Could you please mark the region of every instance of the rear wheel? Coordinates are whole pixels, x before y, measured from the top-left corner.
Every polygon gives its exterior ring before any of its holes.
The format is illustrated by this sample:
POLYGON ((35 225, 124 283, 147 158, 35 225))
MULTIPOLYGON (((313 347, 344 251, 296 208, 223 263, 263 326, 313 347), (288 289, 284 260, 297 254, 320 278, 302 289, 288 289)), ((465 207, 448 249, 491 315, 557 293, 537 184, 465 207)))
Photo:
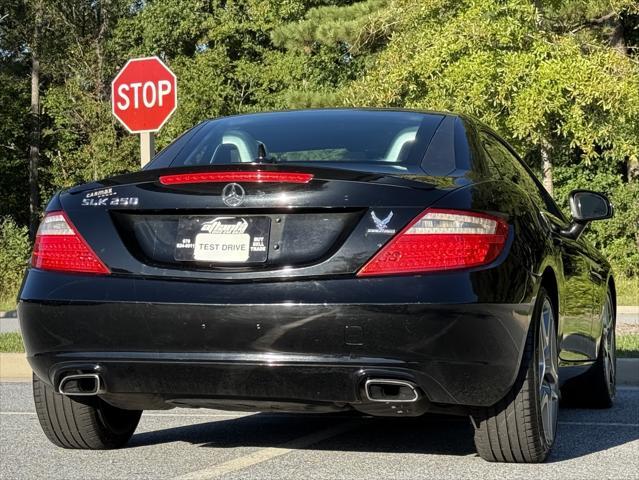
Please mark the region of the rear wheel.
POLYGON ((57 393, 48 385, 33 374, 33 394, 37 415, 42 428, 48 439, 57 446, 72 449, 112 449, 124 446, 131 437, 137 426, 142 412, 125 410, 113 407, 97 397, 85 397, 87 402, 57 393))
POLYGON ((533 321, 528 336, 518 378, 511 392, 494 406, 484 410, 473 416, 475 428, 475 444, 480 457, 489 461, 527 463, 535 463, 544 461, 553 445, 556 432, 559 394, 557 340, 555 318, 555 310, 547 291, 541 287, 534 310, 533 321))
POLYGON ((572 406, 596 408, 611 408, 616 394, 616 367, 615 304, 610 289, 607 294, 602 314, 602 332, 597 360, 591 368, 583 375, 568 381, 562 391, 567 404, 572 406))

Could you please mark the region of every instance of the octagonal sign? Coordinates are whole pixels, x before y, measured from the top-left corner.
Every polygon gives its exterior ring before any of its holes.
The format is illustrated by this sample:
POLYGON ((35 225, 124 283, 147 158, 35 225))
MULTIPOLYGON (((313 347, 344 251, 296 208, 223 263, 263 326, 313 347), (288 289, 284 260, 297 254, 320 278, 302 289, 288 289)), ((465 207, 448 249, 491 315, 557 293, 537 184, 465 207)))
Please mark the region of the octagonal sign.
POLYGON ((130 133, 151 132, 158 131, 164 124, 175 110, 177 106, 177 78, 169 68, 157 57, 130 59, 114 79, 111 85, 112 109, 113 114, 127 129, 130 133))

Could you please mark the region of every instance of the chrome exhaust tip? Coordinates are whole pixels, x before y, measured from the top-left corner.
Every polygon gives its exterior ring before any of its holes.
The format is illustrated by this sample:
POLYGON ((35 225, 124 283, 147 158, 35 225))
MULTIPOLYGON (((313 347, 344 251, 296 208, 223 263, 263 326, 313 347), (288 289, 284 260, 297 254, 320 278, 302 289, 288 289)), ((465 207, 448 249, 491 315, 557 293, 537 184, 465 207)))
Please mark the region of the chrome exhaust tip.
POLYGON ((74 374, 72 375, 67 375, 61 379, 58 388, 58 392, 63 395, 82 396, 91 396, 103 393, 105 393, 104 385, 99 375, 97 374, 74 374))
POLYGON ((365 383, 365 391, 368 400, 372 402, 412 403, 419 400, 420 395, 415 385, 410 382, 406 381, 390 379, 368 379, 365 383))

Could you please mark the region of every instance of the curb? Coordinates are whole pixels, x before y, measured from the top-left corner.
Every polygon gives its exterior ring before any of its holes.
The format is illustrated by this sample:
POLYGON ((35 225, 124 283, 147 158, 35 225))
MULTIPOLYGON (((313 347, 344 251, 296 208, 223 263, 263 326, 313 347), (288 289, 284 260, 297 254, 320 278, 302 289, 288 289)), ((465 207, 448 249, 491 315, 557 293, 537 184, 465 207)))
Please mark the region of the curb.
POLYGON ((617 313, 628 314, 639 314, 639 306, 617 306, 617 313))
MULTIPOLYGON (((0 353, 0 381, 29 381, 32 377, 32 371, 24 353, 0 353)), ((619 358, 617 361, 617 381, 618 385, 631 386, 639 386, 639 358, 619 358)))
POLYGON ((639 358, 617 358, 617 369, 616 373, 617 377, 617 381, 620 385, 639 386, 639 358))
POLYGON ((24 353, 0 353, 0 380, 5 381, 5 379, 17 379, 30 380, 32 376, 31 368, 27 361, 24 353))
POLYGON ((9 311, 0 311, 0 318, 17 318, 17 312, 16 310, 13 310, 9 311))

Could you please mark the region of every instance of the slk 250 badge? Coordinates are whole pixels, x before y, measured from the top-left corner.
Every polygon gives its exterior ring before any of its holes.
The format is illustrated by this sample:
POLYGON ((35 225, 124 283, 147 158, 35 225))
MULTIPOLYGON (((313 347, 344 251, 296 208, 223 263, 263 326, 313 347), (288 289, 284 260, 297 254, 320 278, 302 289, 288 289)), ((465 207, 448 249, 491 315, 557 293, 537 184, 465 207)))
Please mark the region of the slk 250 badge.
POLYGON ((139 197, 100 197, 98 198, 83 198, 81 205, 84 206, 120 206, 124 207, 131 206, 139 206, 139 197))

